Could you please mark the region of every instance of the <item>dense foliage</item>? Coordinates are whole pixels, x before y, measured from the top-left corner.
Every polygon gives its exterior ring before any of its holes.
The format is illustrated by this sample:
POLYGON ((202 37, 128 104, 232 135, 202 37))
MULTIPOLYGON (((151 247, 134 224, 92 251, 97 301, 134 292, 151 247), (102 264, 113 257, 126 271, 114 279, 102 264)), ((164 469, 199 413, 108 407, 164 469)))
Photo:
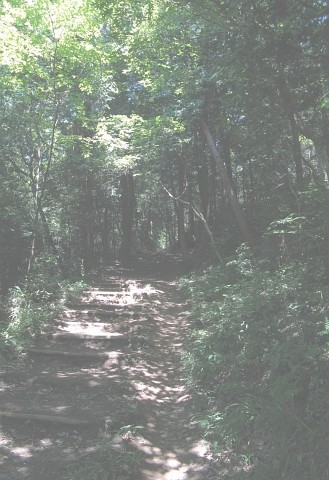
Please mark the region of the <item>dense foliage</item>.
POLYGON ((235 478, 242 478, 248 470, 248 478, 263 479, 293 478, 308 479, 324 479, 328 477, 326 434, 329 427, 329 400, 328 377, 329 329, 328 308, 329 302, 328 263, 328 223, 326 211, 329 199, 328 192, 311 191, 308 196, 307 208, 313 202, 313 209, 303 212, 303 216, 292 215, 272 223, 265 234, 263 254, 255 258, 247 247, 243 247, 222 266, 209 268, 202 273, 183 280, 184 287, 192 299, 195 324, 191 336, 192 348, 185 356, 191 386, 196 399, 197 417, 216 450, 220 452, 231 448, 242 462, 231 470, 236 472, 235 478), (266 248, 270 248, 270 255, 266 255, 266 248), (322 198, 322 209, 318 202, 322 198))
POLYGON ((1 7, 0 91, 1 145, 0 179, 5 187, 1 194, 1 283, 3 292, 31 269, 35 256, 46 251, 57 257, 64 275, 80 269, 81 261, 86 270, 119 256, 126 260, 134 253, 162 248, 178 248, 188 264, 192 246, 199 259, 207 259, 210 245, 215 257, 230 255, 243 239, 255 244, 285 204, 294 212, 299 209, 296 193, 310 185, 327 183, 329 146, 327 80, 327 19, 324 1, 313 1, 306 5, 296 0, 268 2, 217 2, 207 0, 202 7, 195 1, 150 0, 146 2, 86 0, 4 1, 1 7), (211 138, 221 160, 222 169, 209 146, 211 138))
POLYGON ((135 256, 163 251, 180 253, 187 268, 209 266, 209 270, 186 283, 198 318, 188 359, 191 383, 202 399, 200 417, 213 444, 231 446, 250 459, 259 478, 326 478, 324 430, 327 424, 328 395, 326 390, 327 346, 328 219, 329 126, 328 109, 328 8, 326 0, 203 0, 5 0, 0 4, 0 208, 0 278, 2 341, 12 344, 41 329, 44 308, 57 309, 65 295, 65 285, 96 267, 119 258, 128 264, 135 256))

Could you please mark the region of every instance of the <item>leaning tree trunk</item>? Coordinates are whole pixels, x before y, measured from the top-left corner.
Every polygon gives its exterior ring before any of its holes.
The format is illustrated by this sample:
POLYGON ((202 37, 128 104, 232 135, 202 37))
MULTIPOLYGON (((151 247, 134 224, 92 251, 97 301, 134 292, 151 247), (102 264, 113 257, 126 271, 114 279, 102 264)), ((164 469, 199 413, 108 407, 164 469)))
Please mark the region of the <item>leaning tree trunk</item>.
POLYGON ((230 205, 236 220, 239 229, 244 238, 249 244, 252 247, 256 246, 251 231, 247 223, 232 184, 229 177, 224 161, 217 149, 213 138, 206 123, 202 119, 200 122, 201 129, 205 136, 209 148, 217 166, 217 168, 221 178, 223 186, 226 192, 228 199, 230 205))

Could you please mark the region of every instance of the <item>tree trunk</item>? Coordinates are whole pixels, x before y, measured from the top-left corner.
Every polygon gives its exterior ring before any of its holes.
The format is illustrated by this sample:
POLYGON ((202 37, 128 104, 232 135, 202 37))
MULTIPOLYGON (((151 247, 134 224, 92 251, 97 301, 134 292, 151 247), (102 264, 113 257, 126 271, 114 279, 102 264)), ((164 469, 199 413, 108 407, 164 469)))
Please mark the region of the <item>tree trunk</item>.
POLYGON ((188 180, 187 191, 189 207, 189 211, 188 215, 189 219, 188 233, 189 237, 189 242, 193 245, 195 241, 196 237, 196 230, 195 213, 192 206, 193 204, 193 195, 191 179, 189 178, 188 180))
POLYGON ((101 230, 102 252, 102 259, 105 264, 108 262, 110 256, 109 247, 109 215, 108 200, 105 194, 104 198, 105 206, 104 204, 103 219, 101 226, 101 230))
POLYGON ((94 216, 94 205, 92 187, 92 180, 90 176, 84 180, 82 185, 83 199, 81 206, 82 211, 81 212, 81 229, 82 251, 83 264, 86 271, 90 270, 94 264, 95 257, 94 246, 94 225, 95 221, 94 216))
POLYGON ((223 139, 223 147, 222 145, 223 158, 227 173, 233 189, 236 193, 236 188, 233 182, 233 173, 231 157, 231 152, 229 139, 227 134, 223 139))
POLYGON ((34 261, 36 256, 37 248, 39 241, 39 211, 37 210, 35 214, 35 216, 33 224, 33 230, 31 246, 30 254, 28 264, 27 273, 29 276, 31 272, 33 267, 34 261))
POLYGON ((228 175, 223 159, 217 149, 215 143, 207 125, 202 119, 200 124, 203 134, 205 135, 208 146, 215 161, 222 181, 222 183, 227 195, 229 203, 233 212, 239 229, 244 238, 249 244, 251 247, 255 247, 255 242, 240 206, 232 184, 228 175))
MULTIPOLYGON (((188 260, 188 249, 185 228, 185 207, 183 203, 175 201, 175 206, 177 218, 178 238, 183 260, 184 262, 188 260)), ((178 197, 181 198, 184 194, 185 172, 184 163, 180 160, 178 164, 178 197)))
MULTIPOLYGON (((307 138, 312 141, 315 149, 315 156, 317 160, 318 167, 323 171, 325 185, 328 187, 329 185, 329 124, 327 115, 325 111, 321 111, 319 119, 320 127, 319 129, 315 128, 311 128, 305 125, 298 119, 296 123, 301 134, 307 138)), ((313 168, 311 163, 312 157, 307 162, 305 158, 302 159, 305 164, 310 168, 312 172, 313 178, 316 182, 317 172, 313 168)))
POLYGON ((209 180, 208 169, 206 165, 202 165, 198 170, 198 184, 201 203, 203 216, 207 217, 208 210, 209 204, 209 180))
POLYGON ((301 147, 299 137, 298 129, 296 121, 294 115, 291 113, 289 116, 292 137, 293 159, 294 159, 296 176, 296 184, 297 190, 301 190, 303 186, 303 164, 301 147))
POLYGON ((122 175, 121 180, 121 187, 122 191, 121 196, 122 220, 121 224, 122 230, 121 255, 121 259, 125 262, 129 262, 131 258, 132 248, 132 238, 134 221, 135 203, 134 182, 132 173, 129 172, 122 175))
POLYGON ((46 216, 43 209, 41 205, 40 204, 39 210, 42 223, 45 241, 54 256, 59 259, 57 250, 56 245, 52 236, 50 230, 46 216))
POLYGON ((303 186, 303 165, 301 147, 300 143, 297 123, 295 117, 296 109, 292 95, 290 91, 289 85, 281 68, 280 68, 278 72, 277 81, 278 90, 280 98, 290 124, 293 158, 295 166, 296 180, 296 184, 297 190, 301 190, 303 186))
POLYGON ((323 147, 321 150, 323 150, 323 163, 322 168, 324 169, 325 175, 325 181, 327 188, 329 185, 329 124, 327 112, 323 109, 321 113, 322 124, 321 133, 321 143, 323 147))

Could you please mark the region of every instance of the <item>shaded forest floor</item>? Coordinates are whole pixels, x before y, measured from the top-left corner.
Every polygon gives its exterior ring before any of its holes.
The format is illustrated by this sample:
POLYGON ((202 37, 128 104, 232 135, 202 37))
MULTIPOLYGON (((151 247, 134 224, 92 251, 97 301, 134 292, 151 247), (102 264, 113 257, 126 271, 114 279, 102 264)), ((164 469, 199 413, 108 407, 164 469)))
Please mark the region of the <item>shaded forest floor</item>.
POLYGON ((103 269, 95 279, 93 286, 78 303, 69 305, 56 325, 47 325, 32 350, 23 354, 16 362, 2 369, 0 378, 2 425, 0 448, 1 461, 0 480, 76 480, 142 480, 146 479, 169 480, 197 480, 214 478, 213 467, 207 456, 207 449, 196 426, 191 420, 191 400, 185 385, 181 361, 182 343, 189 327, 187 308, 175 280, 179 266, 156 264, 140 265, 133 269, 113 268, 103 269))

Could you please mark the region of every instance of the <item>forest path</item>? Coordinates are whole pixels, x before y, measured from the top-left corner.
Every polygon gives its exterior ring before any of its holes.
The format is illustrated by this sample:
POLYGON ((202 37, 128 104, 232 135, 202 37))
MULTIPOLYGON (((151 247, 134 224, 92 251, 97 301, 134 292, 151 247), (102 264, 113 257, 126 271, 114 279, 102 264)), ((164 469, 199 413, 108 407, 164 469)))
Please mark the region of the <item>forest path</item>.
POLYGON ((6 367, 1 373, 1 393, 2 431, 0 445, 0 480, 197 480, 211 478, 207 472, 206 447, 200 439, 195 425, 191 424, 191 401, 185 386, 181 362, 182 342, 188 331, 187 307, 177 287, 173 265, 149 264, 130 269, 116 268, 104 269, 81 301, 70 306, 57 324, 43 334, 33 349, 25 354, 19 363, 6 367))

